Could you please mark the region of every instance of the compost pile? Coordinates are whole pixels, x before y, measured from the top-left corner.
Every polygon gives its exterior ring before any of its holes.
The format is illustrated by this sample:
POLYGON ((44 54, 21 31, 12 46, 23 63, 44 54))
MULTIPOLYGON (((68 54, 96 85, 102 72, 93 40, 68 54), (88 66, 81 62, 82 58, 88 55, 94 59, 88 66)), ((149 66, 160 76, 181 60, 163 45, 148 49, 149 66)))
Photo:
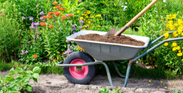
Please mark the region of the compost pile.
POLYGON ((107 42, 114 43, 125 44, 139 46, 143 46, 145 43, 142 41, 137 40, 132 38, 128 36, 123 35, 119 36, 114 36, 112 35, 104 37, 103 35, 95 34, 87 34, 85 35, 81 35, 76 37, 75 39, 77 39, 89 40, 96 41, 107 42))

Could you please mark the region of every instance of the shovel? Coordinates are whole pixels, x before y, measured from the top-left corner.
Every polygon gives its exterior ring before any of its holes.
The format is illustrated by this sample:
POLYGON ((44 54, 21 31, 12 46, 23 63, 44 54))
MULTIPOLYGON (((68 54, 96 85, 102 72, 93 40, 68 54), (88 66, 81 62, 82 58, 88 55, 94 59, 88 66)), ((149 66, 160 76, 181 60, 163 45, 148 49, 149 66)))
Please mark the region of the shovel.
POLYGON ((139 13, 132 19, 131 20, 130 22, 129 22, 122 28, 118 31, 114 28, 112 28, 109 32, 104 35, 104 37, 107 36, 112 35, 116 36, 120 36, 121 34, 122 33, 132 24, 143 14, 153 5, 159 0, 154 0, 148 5, 139 13))

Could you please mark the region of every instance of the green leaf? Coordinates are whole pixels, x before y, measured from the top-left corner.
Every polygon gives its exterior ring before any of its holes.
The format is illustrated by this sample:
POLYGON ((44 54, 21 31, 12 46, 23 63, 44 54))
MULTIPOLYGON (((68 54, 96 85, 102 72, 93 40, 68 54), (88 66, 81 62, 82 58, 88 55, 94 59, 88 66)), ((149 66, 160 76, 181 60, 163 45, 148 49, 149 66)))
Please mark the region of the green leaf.
POLYGON ((33 76, 33 77, 38 79, 39 78, 39 74, 38 73, 34 73, 33 76))
POLYGON ((33 86, 27 85, 23 88, 27 91, 30 92, 31 92, 33 88, 31 87, 33 86))
POLYGON ((34 81, 37 82, 37 78, 33 78, 34 81))
POLYGON ((41 68, 37 67, 34 67, 33 72, 36 73, 40 73, 41 72, 41 68))
POLYGON ((15 72, 14 68, 11 68, 10 70, 10 74, 14 75, 13 74, 15 73, 14 70, 15 72))
POLYGON ((174 90, 174 93, 179 93, 179 91, 178 90, 174 90))

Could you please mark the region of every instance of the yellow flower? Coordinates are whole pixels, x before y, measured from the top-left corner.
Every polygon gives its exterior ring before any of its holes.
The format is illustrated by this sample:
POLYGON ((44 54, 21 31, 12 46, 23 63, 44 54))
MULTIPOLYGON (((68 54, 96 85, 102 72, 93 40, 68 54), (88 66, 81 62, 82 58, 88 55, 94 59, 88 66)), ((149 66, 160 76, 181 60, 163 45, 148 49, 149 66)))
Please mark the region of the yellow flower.
POLYGON ((177 32, 173 32, 173 35, 177 34, 177 32))
POLYGON ((91 11, 87 10, 87 14, 91 14, 91 11))
MULTIPOLYGON (((183 59, 181 60, 182 62, 183 60, 183 59)), ((183 82, 182 83, 183 85, 183 82)))
POLYGON ((170 24, 173 24, 173 21, 171 20, 167 22, 170 24))
POLYGON ((159 81, 162 83, 163 83, 163 81, 159 81))
POLYGON ((178 45, 174 42, 173 44, 172 42, 172 47, 174 47, 178 45))
POLYGON ((80 13, 80 11, 77 11, 77 13, 80 13))
POLYGON ((174 30, 175 29, 173 25, 170 25, 170 30, 174 30))
POLYGON ((177 31, 179 35, 180 34, 182 33, 182 29, 178 29, 177 31))
POLYGON ((94 17, 101 17, 101 14, 99 14, 94 17))
POLYGON ((183 47, 182 48, 183 50, 183 47))
POLYGON ((92 21, 88 21, 88 24, 92 23, 90 22, 92 21))
POLYGON ((54 10, 56 7, 53 7, 54 10))
POLYGON ((182 53, 177 53, 177 56, 182 56, 182 53))
POLYGON ((165 26, 168 28, 171 26, 168 24, 165 26))
POLYGON ((148 81, 151 82, 151 80, 148 81))
POLYGON ((176 51, 176 47, 175 46, 172 50, 172 51, 176 51))
POLYGON ((181 33, 181 36, 183 36, 183 33, 181 33))
POLYGON ((178 24, 182 24, 183 23, 182 19, 178 19, 178 24))
POLYGON ((167 41, 165 44, 164 42, 164 46, 168 46, 168 45, 167 41))
POLYGON ((180 53, 181 51, 182 50, 177 51, 180 53))
POLYGON ((166 18, 168 19, 172 19, 171 14, 169 16, 168 14, 166 18))
POLYGON ((96 27, 101 27, 99 25, 96 27))
POLYGON ((168 32, 164 34, 164 35, 166 39, 169 35, 169 34, 168 32))
POLYGON ((180 50, 180 46, 177 46, 176 49, 179 50, 180 50))
POLYGON ((80 17, 80 20, 85 19, 82 17, 80 17))
POLYGON ((83 16, 85 14, 80 14, 83 16))
POLYGON ((177 27, 179 25, 176 23, 174 23, 174 26, 177 27))
POLYGON ((94 16, 91 16, 92 19, 94 16))
POLYGON ((176 16, 178 15, 175 14, 170 18, 175 19, 176 19, 176 16))
POLYGON ((100 19, 103 20, 103 18, 100 19))
POLYGON ((89 18, 87 15, 86 18, 89 18))
POLYGON ((163 88, 168 88, 166 86, 163 88))

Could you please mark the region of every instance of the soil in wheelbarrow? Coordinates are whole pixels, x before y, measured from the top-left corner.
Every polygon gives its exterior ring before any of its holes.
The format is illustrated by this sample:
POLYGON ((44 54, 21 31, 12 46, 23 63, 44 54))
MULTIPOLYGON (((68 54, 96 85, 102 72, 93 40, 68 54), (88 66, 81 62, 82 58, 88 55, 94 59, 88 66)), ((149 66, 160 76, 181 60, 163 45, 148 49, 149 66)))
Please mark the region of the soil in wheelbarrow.
POLYGON ((139 46, 143 46, 145 43, 142 41, 137 40, 132 38, 128 36, 123 35, 119 36, 114 36, 112 35, 104 37, 103 35, 95 34, 87 34, 85 35, 81 35, 76 37, 75 39, 91 40, 94 41, 107 42, 114 43, 125 44, 139 46))

